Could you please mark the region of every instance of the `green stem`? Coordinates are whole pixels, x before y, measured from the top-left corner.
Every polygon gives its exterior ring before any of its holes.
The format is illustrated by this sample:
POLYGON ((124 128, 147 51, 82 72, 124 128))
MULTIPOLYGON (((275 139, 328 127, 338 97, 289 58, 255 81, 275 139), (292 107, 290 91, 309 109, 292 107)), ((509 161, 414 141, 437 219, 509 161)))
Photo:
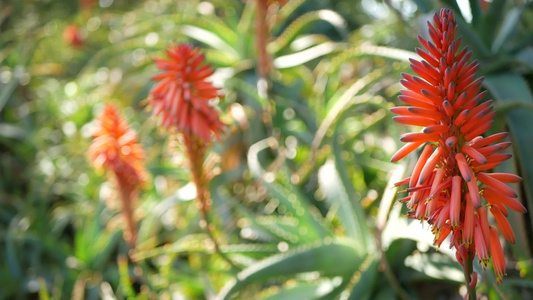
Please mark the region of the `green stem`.
POLYGON ((200 226, 206 233, 213 244, 216 253, 224 260, 229 263, 232 269, 239 272, 241 269, 222 251, 218 242, 213 234, 208 217, 211 201, 209 192, 206 186, 207 182, 203 166, 205 153, 207 149, 207 144, 200 140, 195 136, 184 134, 184 141, 186 145, 188 157, 189 157, 192 176, 192 179, 195 184, 197 191, 197 205, 199 209, 200 221, 200 226))
POLYGON ((256 0, 256 44, 258 57, 257 68, 259 75, 267 80, 269 80, 272 69, 272 63, 269 55, 267 49, 268 40, 270 36, 269 30, 266 18, 267 18, 268 2, 265 0, 256 0))
POLYGON ((124 240, 128 243, 131 249, 134 249, 136 245, 138 235, 136 223, 134 216, 134 189, 120 174, 115 174, 118 185, 119 192, 120 196, 121 206, 121 213, 124 219, 125 227, 123 233, 124 240))
POLYGON ((464 276, 467 289, 468 293, 468 298, 469 300, 473 300, 477 299, 475 287, 470 285, 471 281, 471 276, 473 269, 473 257, 474 256, 470 255, 468 256, 470 257, 463 259, 463 264, 464 276))

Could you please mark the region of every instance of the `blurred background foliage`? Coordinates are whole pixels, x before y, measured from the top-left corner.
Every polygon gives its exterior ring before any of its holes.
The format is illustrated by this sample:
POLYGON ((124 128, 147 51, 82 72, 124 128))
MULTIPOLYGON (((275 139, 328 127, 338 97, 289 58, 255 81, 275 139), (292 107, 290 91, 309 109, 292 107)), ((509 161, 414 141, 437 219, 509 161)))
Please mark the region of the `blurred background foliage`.
MULTIPOLYGON (((499 168, 520 174, 525 181, 516 187, 530 212, 533 208, 533 130, 533 3, 525 0, 460 1, 448 0, 288 0, 284 3, 271 2, 266 15, 272 37, 267 40, 273 68, 269 76, 258 76, 255 22, 256 1, 224 0, 200 1, 142 0, 0 1, 0 299, 460 299, 465 293, 461 268, 446 245, 437 251, 431 244, 433 238, 427 226, 402 218, 404 207, 395 204, 397 192, 391 185, 405 176, 413 166, 414 158, 398 164, 389 163, 390 156, 400 147, 398 136, 409 129, 393 123, 389 109, 398 102, 400 72, 410 72, 408 59, 416 56, 417 34, 423 34, 426 20, 441 6, 456 10, 463 39, 481 65, 480 73, 500 113, 493 131, 511 131, 514 159, 499 168), (150 79, 157 71, 151 59, 162 56, 167 44, 186 42, 203 48, 208 62, 217 70, 212 79, 226 94, 219 104, 227 129, 221 142, 216 143, 209 157, 217 174, 210 183, 213 206, 210 220, 222 251, 238 266, 234 269, 215 252, 212 242, 200 228, 194 190, 179 139, 160 129, 143 102, 154 83, 150 79), (122 239, 122 220, 114 186, 88 165, 87 152, 97 117, 107 101, 118 104, 146 150, 146 165, 152 178, 141 194, 136 214, 139 220, 139 241, 133 250, 122 239)), ((517 238, 516 245, 506 245, 508 275, 498 287, 491 271, 480 271, 478 293, 482 299, 533 299, 532 224, 530 214, 509 217, 517 238)))

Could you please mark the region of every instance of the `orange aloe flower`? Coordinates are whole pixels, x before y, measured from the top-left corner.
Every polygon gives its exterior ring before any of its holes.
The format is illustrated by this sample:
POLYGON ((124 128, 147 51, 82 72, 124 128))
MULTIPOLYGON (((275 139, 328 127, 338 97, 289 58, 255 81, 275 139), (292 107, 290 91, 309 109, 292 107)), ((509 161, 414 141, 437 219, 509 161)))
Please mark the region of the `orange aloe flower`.
POLYGON ((66 44, 75 48, 80 48, 84 45, 84 41, 81 35, 80 29, 77 25, 73 24, 69 24, 64 28, 63 33, 63 38, 66 44))
POLYGON ((136 133, 130 129, 127 123, 119 114, 115 106, 111 104, 107 104, 102 114, 98 119, 99 123, 98 129, 94 135, 94 139, 89 148, 88 154, 92 164, 95 168, 108 170, 115 175, 120 195, 122 208, 122 213, 125 220, 126 226, 124 233, 124 239, 134 247, 137 237, 137 232, 135 222, 133 215, 134 207, 133 202, 136 197, 136 192, 146 180, 146 171, 143 165, 144 156, 142 146, 138 143, 136 133))
POLYGON ((154 114, 160 117, 161 123, 164 127, 175 127, 178 131, 191 134, 200 138, 206 142, 210 140, 211 132, 218 138, 224 124, 219 119, 218 111, 208 102, 221 96, 218 89, 205 79, 215 73, 209 64, 204 64, 204 57, 199 48, 195 48, 188 44, 181 44, 176 46, 170 45, 166 52, 168 59, 154 59, 156 66, 163 72, 151 78, 159 83, 151 90, 151 105, 154 110, 154 114))
POLYGON ((511 154, 499 153, 511 145, 503 141, 509 133, 499 133, 485 137, 480 136, 493 126, 495 113, 491 100, 483 101, 488 92, 480 90, 483 78, 476 79, 476 72, 480 65, 476 62, 469 62, 471 55, 467 48, 460 50, 461 37, 457 38, 457 27, 453 12, 447 8, 434 15, 432 24, 428 22, 430 40, 418 37, 424 49, 416 49, 422 60, 411 59, 411 68, 419 77, 402 73, 404 89, 398 99, 407 105, 390 109, 399 116, 392 118, 398 123, 426 127, 420 132, 405 134, 399 139, 406 144, 393 155, 391 161, 396 162, 424 144, 423 150, 411 176, 396 185, 408 184, 408 196, 400 201, 405 202, 410 210, 407 217, 427 221, 432 227, 436 245, 440 246, 444 239, 451 234, 451 246, 457 250, 456 257, 465 269, 465 280, 471 285, 478 275, 472 272, 471 262, 476 254, 484 268, 491 257, 499 283, 505 273, 505 262, 501 245, 495 227, 489 225, 487 213, 493 214, 498 229, 510 243, 514 243, 514 233, 506 218, 509 209, 524 213, 527 209, 517 200, 518 194, 505 184, 521 182, 521 177, 511 174, 486 172, 510 158, 511 154))
POLYGON ((201 219, 199 226, 206 231, 212 241, 216 252, 231 265, 235 267, 234 263, 221 251, 218 242, 213 236, 207 217, 211 204, 211 199, 209 189, 209 181, 213 173, 208 169, 204 169, 204 162, 205 156, 211 144, 211 132, 218 140, 225 124, 220 121, 218 111, 208 101, 222 96, 218 89, 205 79, 214 73, 209 64, 204 64, 204 56, 199 48, 194 48, 186 43, 175 46, 169 46, 166 52, 169 59, 154 59, 156 66, 163 72, 151 78, 160 82, 151 90, 151 105, 154 109, 154 114, 160 116, 162 126, 175 128, 182 137, 186 151, 191 172, 191 181, 195 183, 197 195, 195 202, 198 208, 201 219))
POLYGON ((188 44, 181 44, 176 46, 169 46, 166 52, 169 59, 154 59, 156 66, 164 72, 155 75, 152 79, 160 82, 151 90, 151 104, 154 109, 154 114, 160 116, 164 127, 174 127, 182 134, 188 157, 193 181, 196 185, 197 191, 197 204, 204 218, 210 206, 210 199, 207 186, 208 182, 208 175, 203 168, 204 157, 209 147, 211 139, 211 132, 218 139, 225 124, 220 121, 218 111, 208 101, 222 96, 218 89, 205 79, 214 73, 209 64, 204 63, 204 56, 199 48, 194 48, 188 44))

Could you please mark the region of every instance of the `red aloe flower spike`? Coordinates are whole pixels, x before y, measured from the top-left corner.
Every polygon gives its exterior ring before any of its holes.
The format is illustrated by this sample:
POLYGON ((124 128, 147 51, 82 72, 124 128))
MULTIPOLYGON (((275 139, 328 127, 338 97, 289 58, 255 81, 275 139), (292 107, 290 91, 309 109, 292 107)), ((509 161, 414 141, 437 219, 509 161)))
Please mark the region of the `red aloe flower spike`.
POLYGON ((111 172, 115 175, 120 195, 122 214, 125 220, 124 239, 133 247, 135 246, 137 235, 136 223, 134 217, 134 203, 136 196, 136 192, 146 180, 146 171, 143 165, 144 156, 142 147, 137 141, 137 137, 135 132, 131 131, 127 123, 119 114, 115 106, 108 103, 99 119, 99 127, 94 135, 94 139, 88 151, 89 156, 92 163, 97 169, 104 168, 111 172))
POLYGON ((224 125, 219 119, 219 115, 216 109, 210 105, 209 101, 222 96, 219 90, 206 80, 215 72, 208 64, 204 64, 204 56, 199 49, 187 44, 181 44, 176 46, 170 45, 166 52, 168 59, 154 59, 156 66, 163 72, 151 78, 159 82, 151 91, 151 104, 154 114, 160 117, 161 124, 165 127, 175 127, 178 131, 195 135, 208 143, 212 132, 218 138, 224 125))
MULTIPOLYGON (((480 65, 477 61, 468 62, 472 55, 467 48, 460 49, 460 38, 456 38, 457 28, 453 11, 444 8, 434 15, 433 22, 428 23, 429 39, 418 38, 423 48, 416 49, 422 60, 410 59, 411 67, 416 75, 402 74, 401 84, 405 87, 398 99, 406 105, 392 108, 391 112, 398 115, 392 118, 397 123, 424 127, 422 131, 403 134, 399 139, 406 144, 393 155, 391 162, 398 161, 421 146, 423 150, 411 176, 396 185, 409 184, 408 196, 399 201, 406 202, 410 211, 407 216, 414 219, 425 219, 432 226, 432 230, 436 235, 434 244, 441 245, 443 238, 451 234, 451 244, 457 251, 457 259, 464 267, 466 284, 470 284, 468 292, 471 298, 475 295, 471 281, 475 282, 472 270, 472 260, 476 254, 483 265, 487 265, 493 247, 486 206, 490 207, 490 212, 507 240, 513 243, 514 234, 507 220, 507 208, 524 213, 526 208, 517 200, 518 194, 504 183, 517 183, 522 179, 515 175, 498 173, 491 175, 486 172, 512 156, 506 153, 498 153, 510 146, 510 142, 502 142, 509 133, 500 133, 485 137, 481 137, 494 123, 495 112, 491 100, 485 101, 488 91, 481 91, 483 78, 475 78, 480 65), (482 196, 488 203, 482 202, 482 196)), ((493 260, 500 265, 496 271, 498 277, 503 273, 501 265, 502 257, 493 260)))
POLYGON ((187 44, 181 44, 176 46, 170 45, 166 52, 168 59, 154 59, 156 66, 163 72, 151 78, 159 83, 151 90, 151 105, 154 110, 154 114, 159 116, 163 127, 174 127, 181 134, 185 146, 191 173, 191 181, 195 183, 197 193, 196 202, 201 220, 199 225, 207 234, 213 243, 216 252, 234 268, 238 268, 221 250, 217 241, 213 236, 207 215, 211 205, 211 200, 208 185, 211 173, 204 169, 204 162, 207 151, 211 145, 211 136, 214 135, 218 139, 224 125, 220 120, 218 111, 211 105, 209 101, 222 96, 218 88, 206 80, 215 72, 209 65, 204 63, 205 59, 199 48, 195 48, 187 44))

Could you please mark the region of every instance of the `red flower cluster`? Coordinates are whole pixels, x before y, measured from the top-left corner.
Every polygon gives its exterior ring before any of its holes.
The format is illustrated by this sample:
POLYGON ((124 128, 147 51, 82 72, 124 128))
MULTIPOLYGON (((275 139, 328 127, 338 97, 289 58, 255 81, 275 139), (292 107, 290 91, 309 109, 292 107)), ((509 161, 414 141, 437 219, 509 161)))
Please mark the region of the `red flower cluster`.
POLYGON ((78 48, 82 47, 84 45, 84 41, 81 35, 80 29, 77 25, 71 24, 69 24, 64 28, 63 33, 63 38, 66 44, 73 47, 78 48))
POLYGON ((143 164, 144 155, 142 147, 137 141, 137 137, 135 132, 130 130, 128 124, 119 114, 115 106, 108 103, 99 119, 99 127, 97 131, 94 135, 94 140, 89 149, 89 155, 93 164, 97 169, 104 168, 113 172, 125 183, 132 186, 139 186, 145 179, 145 170, 143 164))
POLYGON ((126 225, 124 233, 125 240, 134 246, 137 237, 137 233, 133 213, 133 201, 135 197, 134 193, 146 181, 146 171, 143 165, 144 156, 142 147, 137 141, 136 133, 130 130, 126 121, 121 118, 115 106, 108 104, 99 119, 99 127, 97 131, 94 135, 94 139, 88 151, 92 163, 98 170, 103 168, 112 172, 115 174, 122 204, 122 213, 124 217, 126 225))
POLYGON ((204 64, 204 56, 199 49, 187 44, 181 44, 177 46, 169 46, 166 52, 168 59, 155 59, 155 65, 164 72, 156 75, 152 79, 160 82, 151 91, 151 104, 154 110, 154 114, 160 116, 163 127, 174 127, 182 132, 191 134, 209 142, 211 131, 218 138, 223 126, 216 109, 209 104, 210 100, 221 96, 218 89, 205 79, 214 73, 209 64, 204 64))
POLYGON ((425 143, 423 150, 411 176, 399 182, 397 186, 408 184, 408 196, 400 201, 405 202, 410 210, 408 216, 413 219, 427 220, 435 236, 435 244, 439 246, 451 233, 451 245, 457 249, 457 259, 463 266, 476 255, 484 268, 491 257, 499 283, 505 273, 505 261, 501 244, 495 228, 489 225, 487 214, 489 210, 503 235, 509 242, 514 243, 514 234, 506 218, 509 209, 524 213, 527 209, 517 200, 518 194, 504 183, 518 183, 522 178, 513 174, 485 173, 511 157, 511 154, 499 153, 510 146, 510 142, 501 142, 509 133, 500 133, 485 137, 480 136, 493 125, 495 113, 491 101, 482 101, 488 92, 480 92, 483 78, 476 79, 476 72, 479 66, 478 62, 468 63, 472 53, 465 48, 459 51, 461 38, 456 39, 457 28, 452 10, 443 9, 433 17, 434 25, 428 22, 430 41, 418 37, 425 50, 417 48, 416 52, 422 57, 421 61, 411 59, 411 68, 419 77, 403 74, 402 84, 406 89, 401 91, 400 101, 408 105, 392 108, 392 112, 399 115, 393 118, 398 123, 425 127, 421 132, 404 134, 399 140, 406 143, 392 158, 392 162, 397 161, 425 143), (481 195, 488 202, 482 203, 481 195))

